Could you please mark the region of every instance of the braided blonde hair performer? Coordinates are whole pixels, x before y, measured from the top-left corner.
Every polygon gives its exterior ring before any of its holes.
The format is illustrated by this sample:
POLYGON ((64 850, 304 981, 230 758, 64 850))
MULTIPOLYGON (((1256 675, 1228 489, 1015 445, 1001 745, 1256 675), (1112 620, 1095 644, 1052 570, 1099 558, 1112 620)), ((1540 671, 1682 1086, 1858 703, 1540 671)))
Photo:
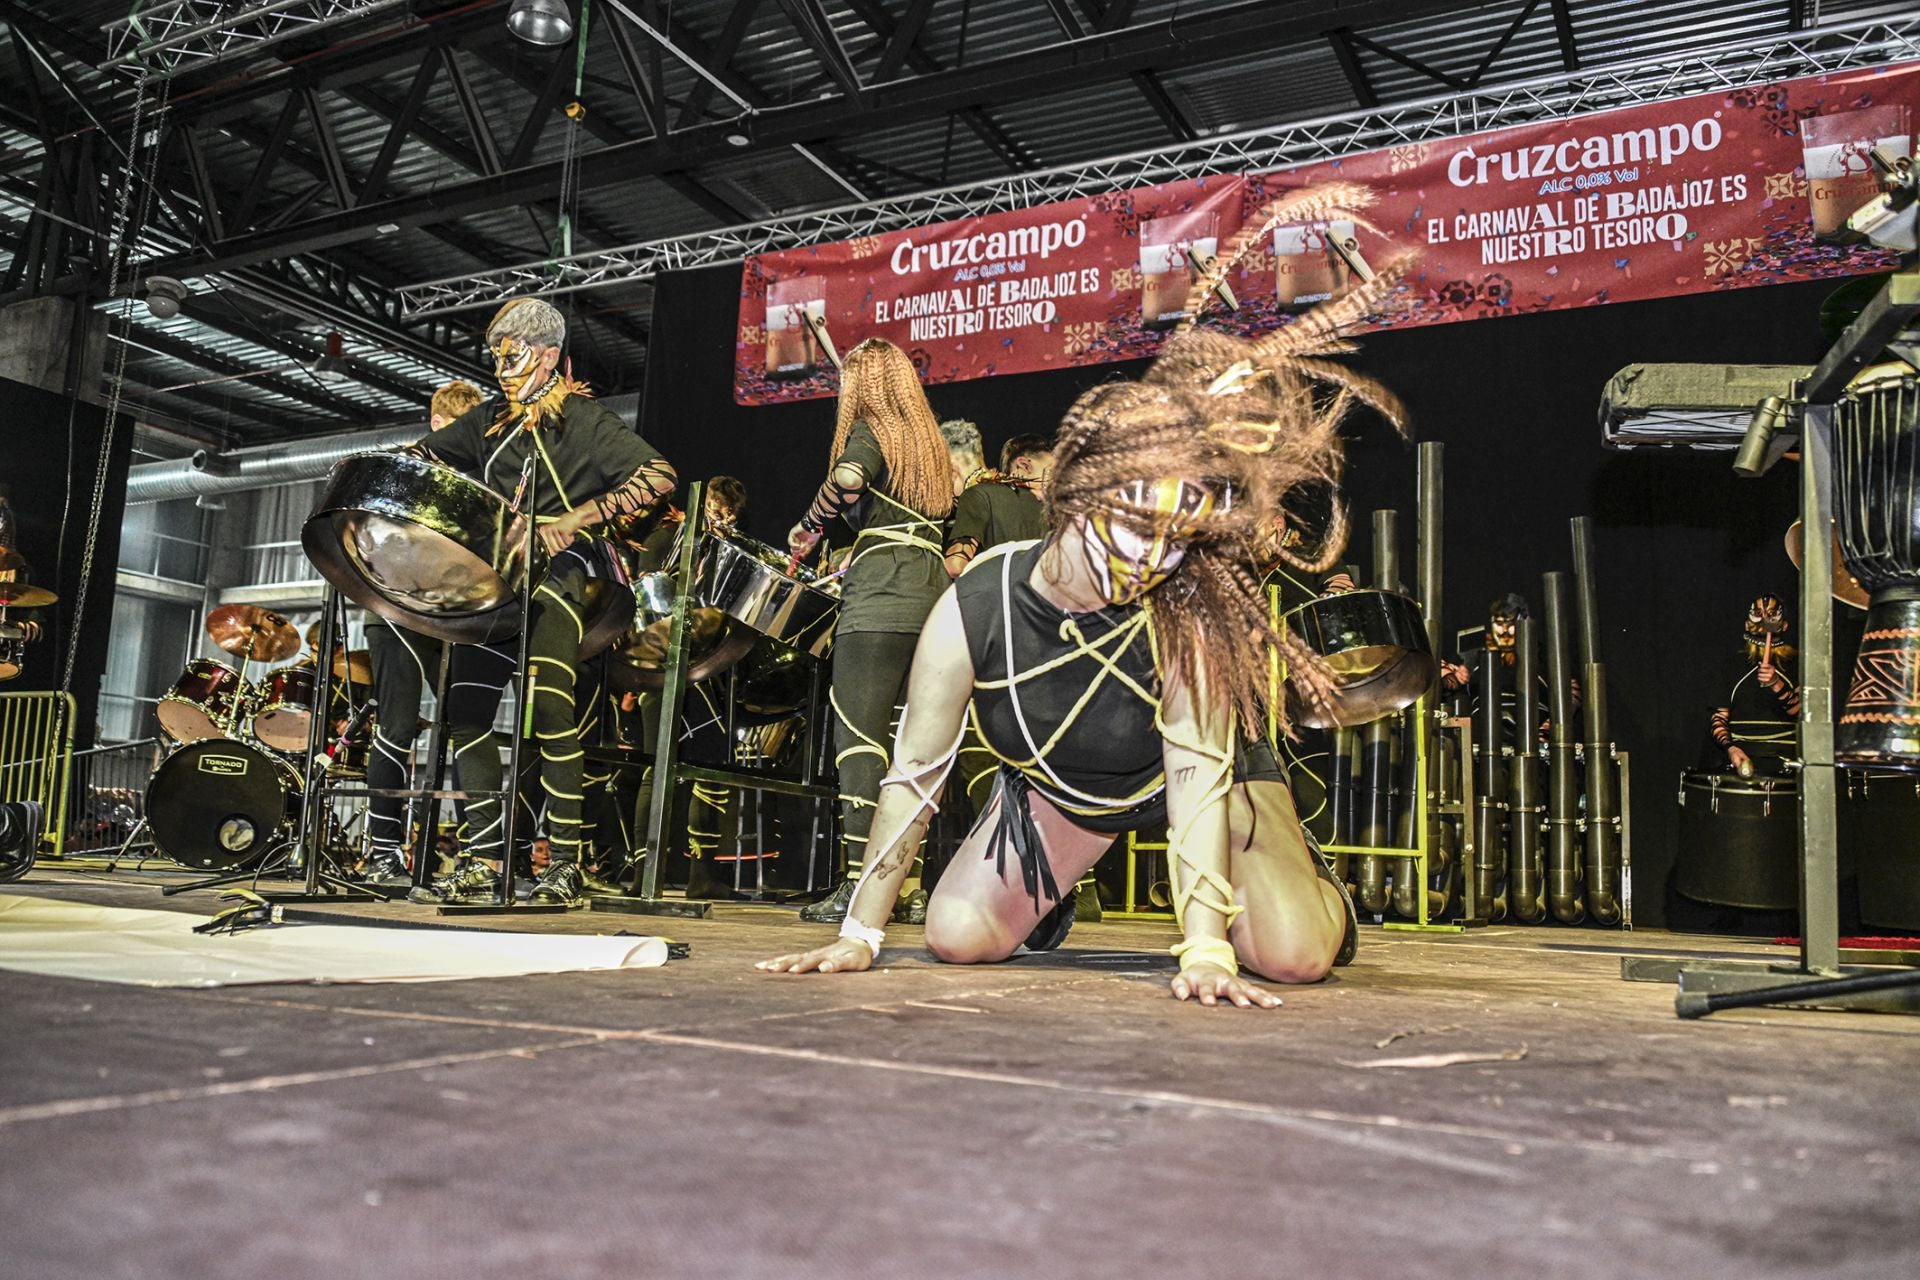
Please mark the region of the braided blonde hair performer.
MULTIPOLYGON (((1328 358, 1349 349, 1341 333, 1387 301, 1399 274, 1392 265, 1339 301, 1252 342, 1186 325, 1140 381, 1107 383, 1084 393, 1063 418, 1045 496, 1050 534, 1039 542, 1002 544, 976 558, 935 606, 917 642, 904 714, 872 823, 868 858, 836 942, 762 961, 761 970, 785 973, 859 971, 876 963, 888 914, 908 872, 969 714, 999 764, 993 795, 927 903, 926 945, 941 961, 975 964, 1060 945, 1073 919, 1058 886, 1075 884, 1123 831, 1167 823, 1179 940, 1170 992, 1182 1001, 1273 1008, 1281 999, 1249 979, 1310 983, 1351 958, 1358 930, 1351 901, 1307 838, 1265 733, 1269 715, 1284 729, 1285 708, 1268 708, 1271 654, 1278 654, 1303 697, 1324 705, 1333 686, 1319 657, 1275 629, 1255 572, 1256 548, 1291 507, 1296 518, 1340 483, 1342 424, 1354 407, 1368 406, 1397 427, 1400 407, 1386 390, 1328 358)), ((1284 198, 1263 209, 1196 285, 1186 308, 1196 314, 1235 260, 1281 222, 1347 219, 1370 198, 1356 187, 1335 186, 1284 198)), ((1332 563, 1342 548, 1346 525, 1338 506, 1314 549, 1284 553, 1302 569, 1332 563)))

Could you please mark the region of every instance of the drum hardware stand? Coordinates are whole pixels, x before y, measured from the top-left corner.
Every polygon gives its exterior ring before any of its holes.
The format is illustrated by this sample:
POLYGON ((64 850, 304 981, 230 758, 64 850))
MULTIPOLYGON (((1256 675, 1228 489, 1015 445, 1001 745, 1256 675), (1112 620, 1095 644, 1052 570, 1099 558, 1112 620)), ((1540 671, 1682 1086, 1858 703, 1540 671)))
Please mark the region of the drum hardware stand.
POLYGON ((526 526, 522 551, 523 581, 520 591, 521 613, 518 649, 516 705, 508 759, 500 797, 503 813, 501 870, 495 902, 471 904, 439 903, 435 909, 438 915, 539 914, 562 914, 569 908, 564 904, 519 902, 515 890, 516 839, 519 822, 521 771, 525 740, 533 732, 532 677, 529 660, 535 585, 533 569, 537 534, 538 442, 531 434, 537 429, 529 424, 529 450, 514 504, 524 515, 526 526))
MULTIPOLYGON (((305 883, 303 891, 266 893, 260 896, 275 904, 359 901, 388 901, 387 897, 321 867, 326 851, 322 846, 319 813, 325 781, 324 769, 317 784, 314 764, 329 724, 333 693, 332 658, 336 633, 336 620, 344 617, 345 607, 336 589, 328 585, 323 596, 321 628, 315 666, 316 704, 310 721, 308 742, 301 774, 303 784, 301 817, 292 850, 305 861, 305 883)), ((170 889, 163 892, 178 892, 251 878, 252 871, 170 889)))
MULTIPOLYGON (((652 753, 654 780, 646 826, 646 856, 632 887, 626 894, 590 896, 589 909, 701 919, 710 916, 710 905, 704 901, 667 900, 660 897, 660 877, 666 851, 666 834, 679 784, 701 772, 681 766, 678 757, 681 709, 687 687, 689 614, 694 587, 695 547, 704 518, 704 485, 696 480, 689 485, 685 516, 676 549, 675 598, 670 620, 658 725, 652 753)), ((640 767, 637 760, 626 767, 640 767)))
MULTIPOLYGON (((1677 983, 1676 1013, 1691 1019, 1721 1008, 1791 1005, 1920 1013, 1920 968, 1896 970, 1841 965, 1838 942, 1837 796, 1833 678, 1833 540, 1807 535, 1802 541, 1798 606, 1802 620, 1801 673, 1800 958, 1794 966, 1755 961, 1631 957, 1621 960, 1624 980, 1677 983)), ((1891 276, 1795 392, 1804 409, 1797 428, 1800 446, 1800 515, 1803 531, 1830 529, 1833 512, 1831 409, 1853 375, 1878 357, 1920 311, 1920 269, 1910 266, 1891 276)), ((1752 428, 1735 464, 1752 463, 1751 474, 1761 474, 1783 451, 1777 436, 1769 450, 1764 434, 1752 428)), ((1772 424, 1783 437, 1794 428, 1775 415, 1772 424)))

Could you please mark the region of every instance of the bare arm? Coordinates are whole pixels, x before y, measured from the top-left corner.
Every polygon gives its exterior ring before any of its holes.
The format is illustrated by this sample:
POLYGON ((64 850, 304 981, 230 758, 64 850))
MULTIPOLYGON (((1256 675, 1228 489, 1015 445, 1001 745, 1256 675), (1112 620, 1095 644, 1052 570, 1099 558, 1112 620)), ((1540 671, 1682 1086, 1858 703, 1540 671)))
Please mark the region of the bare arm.
POLYGON ((870 829, 866 864, 851 902, 840 940, 825 946, 760 962, 758 968, 772 972, 853 971, 869 968, 878 955, 878 939, 919 850, 959 744, 975 676, 955 592, 950 588, 935 606, 921 632, 909 678, 907 702, 870 829))
POLYGON ((1183 685, 1173 685, 1162 698, 1161 721, 1169 830, 1169 859, 1175 910, 1184 939, 1172 949, 1182 965, 1171 986, 1176 999, 1195 997, 1206 1006, 1227 999, 1240 1006, 1277 1007, 1280 999, 1239 977, 1235 950, 1227 935, 1230 924, 1241 911, 1229 880, 1229 845, 1234 733, 1229 713, 1202 696, 1197 698, 1183 685))

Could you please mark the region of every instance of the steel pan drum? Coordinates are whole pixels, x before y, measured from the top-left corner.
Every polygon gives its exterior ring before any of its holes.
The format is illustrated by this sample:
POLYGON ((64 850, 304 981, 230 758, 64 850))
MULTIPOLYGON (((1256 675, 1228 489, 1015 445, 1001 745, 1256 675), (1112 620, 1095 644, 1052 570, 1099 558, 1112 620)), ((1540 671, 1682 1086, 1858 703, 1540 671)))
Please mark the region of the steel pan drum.
POLYGON ((1379 590, 1359 590, 1322 597, 1294 609, 1283 616, 1286 627, 1323 658, 1332 673, 1336 688, 1333 706, 1326 712, 1312 707, 1289 686, 1289 713, 1295 724, 1310 728, 1339 728, 1369 723, 1412 704, 1433 685, 1439 668, 1431 652, 1419 605, 1407 596, 1379 590))
MULTIPOLYGON (((703 535, 695 555, 696 600, 689 612, 689 680, 698 681, 729 668, 766 639, 776 641, 816 658, 829 652, 838 599, 786 570, 786 554, 744 536, 722 537, 703 535)), ((615 686, 631 691, 656 690, 662 686, 674 585, 671 573, 642 574, 634 583, 636 625, 614 650, 610 671, 615 686)))
MULTIPOLYGON (((489 643, 517 635, 522 625, 519 595, 528 573, 516 547, 509 549, 505 537, 514 517, 506 497, 442 465, 404 454, 370 452, 336 462, 301 535, 305 553, 324 577, 351 601, 398 625, 454 643, 489 643)), ((536 582, 545 572, 546 556, 535 539, 533 572, 536 582)))

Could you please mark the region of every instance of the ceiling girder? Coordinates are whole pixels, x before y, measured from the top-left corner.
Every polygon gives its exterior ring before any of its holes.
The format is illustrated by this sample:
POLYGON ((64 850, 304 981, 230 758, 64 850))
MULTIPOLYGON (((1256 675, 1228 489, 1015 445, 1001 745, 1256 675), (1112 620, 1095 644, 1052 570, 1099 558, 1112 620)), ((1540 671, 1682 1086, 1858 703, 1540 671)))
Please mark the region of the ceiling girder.
POLYGON ((1839 25, 1796 36, 1776 35, 1614 66, 1540 77, 1468 94, 1447 94, 1052 169, 783 217, 745 226, 636 244, 555 261, 528 262, 490 274, 407 285, 400 290, 413 314, 446 314, 527 294, 550 294, 643 283, 665 272, 729 263, 757 253, 879 234, 1188 177, 1287 168, 1365 151, 1589 114, 1808 75, 1830 74, 1920 58, 1920 15, 1839 25))
MULTIPOLYGON (((1441 0, 1358 0, 1345 4, 1263 0, 1188 18, 1134 27, 869 88, 867 107, 843 97, 755 110, 749 129, 751 147, 802 145, 883 122, 891 124, 936 117, 954 110, 1023 95, 1041 97, 1155 66, 1188 65, 1246 53, 1248 49, 1322 33, 1330 20, 1361 21, 1450 7, 1441 0)), ((278 230, 237 234, 208 254, 166 262, 170 274, 197 275, 268 260, 296 248, 312 251, 365 239, 384 225, 421 226, 559 195, 563 164, 555 160, 416 195, 386 200, 342 214, 305 219, 278 230)), ((572 181, 580 192, 687 167, 712 151, 738 126, 725 121, 682 130, 667 136, 616 144, 579 155, 572 181)))

